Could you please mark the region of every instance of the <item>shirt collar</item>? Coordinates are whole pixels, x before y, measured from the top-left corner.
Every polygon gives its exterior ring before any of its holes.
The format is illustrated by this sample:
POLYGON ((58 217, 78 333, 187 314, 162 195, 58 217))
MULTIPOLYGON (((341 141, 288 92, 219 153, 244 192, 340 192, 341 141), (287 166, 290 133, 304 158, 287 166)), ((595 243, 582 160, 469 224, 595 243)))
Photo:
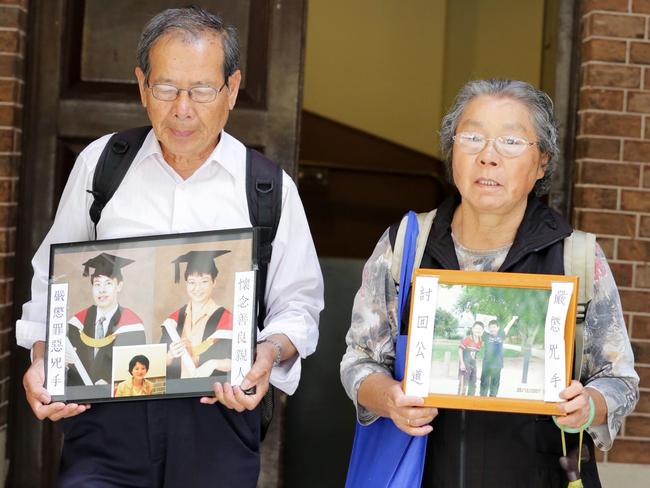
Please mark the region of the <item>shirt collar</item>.
POLYGON ((112 318, 116 311, 118 307, 118 304, 115 304, 114 306, 107 310, 101 310, 97 307, 97 315, 96 320, 98 320, 102 317, 105 317, 107 322, 112 318))
MULTIPOLYGON (((222 130, 218 144, 210 154, 202 166, 213 164, 217 164, 225 169, 236 181, 245 178, 245 165, 246 151, 244 146, 236 139, 226 132, 222 130)), ((152 128, 146 137, 144 142, 132 165, 136 165, 148 158, 153 157, 158 159, 162 162, 164 159, 160 145, 152 128)))
POLYGON ((239 180, 245 178, 245 159, 246 155, 245 148, 241 143, 229 134, 222 130, 219 142, 211 154, 208 159, 214 161, 225 169, 235 180, 239 180))

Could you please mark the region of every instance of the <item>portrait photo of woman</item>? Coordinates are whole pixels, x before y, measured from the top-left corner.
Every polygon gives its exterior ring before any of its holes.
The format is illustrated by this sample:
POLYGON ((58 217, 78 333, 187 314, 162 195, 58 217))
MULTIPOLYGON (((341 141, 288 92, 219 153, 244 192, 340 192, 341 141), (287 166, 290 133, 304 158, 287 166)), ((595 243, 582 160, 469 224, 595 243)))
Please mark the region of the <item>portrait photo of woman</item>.
POLYGON ((149 359, 144 355, 136 355, 129 361, 129 372, 132 377, 120 383, 117 387, 115 397, 138 396, 150 395, 153 394, 154 384, 150 381, 146 379, 150 364, 149 359))
POLYGON ((218 257, 231 252, 227 250, 216 250, 214 251, 191 251, 176 258, 173 262, 175 269, 175 283, 180 282, 180 264, 187 263, 184 276, 188 301, 185 305, 171 313, 163 323, 162 329, 161 342, 169 345, 167 357, 167 377, 171 379, 205 377, 212 376, 214 372, 226 372, 230 370, 232 335, 232 312, 215 301, 214 292, 217 282, 218 270, 214 261, 218 257))

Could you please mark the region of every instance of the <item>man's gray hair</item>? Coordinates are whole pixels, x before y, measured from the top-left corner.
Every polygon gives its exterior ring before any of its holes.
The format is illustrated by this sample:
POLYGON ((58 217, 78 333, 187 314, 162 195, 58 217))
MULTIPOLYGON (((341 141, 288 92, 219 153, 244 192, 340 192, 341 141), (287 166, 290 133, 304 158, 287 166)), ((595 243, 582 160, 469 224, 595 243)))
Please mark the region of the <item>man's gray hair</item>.
POLYGON ((547 192, 550 186, 550 180, 555 169, 560 152, 557 126, 553 111, 553 102, 547 94, 528 83, 522 81, 498 79, 489 79, 471 81, 464 85, 457 96, 451 108, 443 118, 440 131, 440 148, 450 180, 453 184, 451 167, 453 154, 453 137, 456 133, 458 124, 468 103, 475 98, 484 95, 502 98, 509 98, 523 103, 529 110, 536 134, 540 152, 548 157, 548 161, 543 178, 537 181, 534 187, 534 193, 539 196, 547 192))
POLYGON ((220 16, 213 14, 198 6, 190 6, 188 7, 167 9, 153 17, 144 28, 137 49, 137 59, 138 65, 144 73, 147 81, 150 74, 151 68, 149 56, 151 49, 157 40, 171 31, 179 31, 195 40, 199 38, 207 32, 217 33, 221 38, 224 55, 223 68, 223 74, 227 84, 228 79, 239 67, 240 52, 235 28, 226 24, 220 16))

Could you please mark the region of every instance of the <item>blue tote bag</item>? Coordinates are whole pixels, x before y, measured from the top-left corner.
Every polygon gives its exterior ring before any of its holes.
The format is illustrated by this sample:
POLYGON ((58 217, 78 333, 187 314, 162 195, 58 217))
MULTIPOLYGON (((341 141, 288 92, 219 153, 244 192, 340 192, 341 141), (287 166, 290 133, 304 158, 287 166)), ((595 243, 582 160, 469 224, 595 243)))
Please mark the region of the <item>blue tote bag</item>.
MULTIPOLYGON (((398 429, 390 418, 381 417, 370 425, 364 426, 357 422, 355 434, 345 488, 376 488, 419 487, 421 483, 426 449, 427 436, 415 437, 407 434, 398 429)), ((414 212, 410 211, 408 215, 400 277, 400 286, 398 300, 398 328, 401 324, 402 314, 410 288, 411 278, 415 256, 418 231, 418 222, 414 212)), ((404 375, 407 335, 398 334, 394 375, 396 380, 401 381, 404 375)))

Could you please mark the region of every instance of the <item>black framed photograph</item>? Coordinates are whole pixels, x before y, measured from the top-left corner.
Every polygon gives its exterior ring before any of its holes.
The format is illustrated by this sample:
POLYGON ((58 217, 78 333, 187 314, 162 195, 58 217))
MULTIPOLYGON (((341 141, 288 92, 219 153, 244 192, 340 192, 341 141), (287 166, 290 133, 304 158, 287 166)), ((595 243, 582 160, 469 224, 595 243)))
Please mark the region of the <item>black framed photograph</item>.
POLYGON ((51 245, 50 260, 45 387, 55 401, 76 402, 93 402, 212 395, 214 382, 240 384, 252 365, 255 351, 257 316, 255 273, 257 266, 255 229, 234 229, 194 233, 57 244, 51 245))
POLYGON ((577 277, 570 276, 421 269, 414 273, 404 389, 406 394, 424 397, 426 405, 438 407, 561 415, 559 392, 570 383, 573 358, 577 293, 577 277))

